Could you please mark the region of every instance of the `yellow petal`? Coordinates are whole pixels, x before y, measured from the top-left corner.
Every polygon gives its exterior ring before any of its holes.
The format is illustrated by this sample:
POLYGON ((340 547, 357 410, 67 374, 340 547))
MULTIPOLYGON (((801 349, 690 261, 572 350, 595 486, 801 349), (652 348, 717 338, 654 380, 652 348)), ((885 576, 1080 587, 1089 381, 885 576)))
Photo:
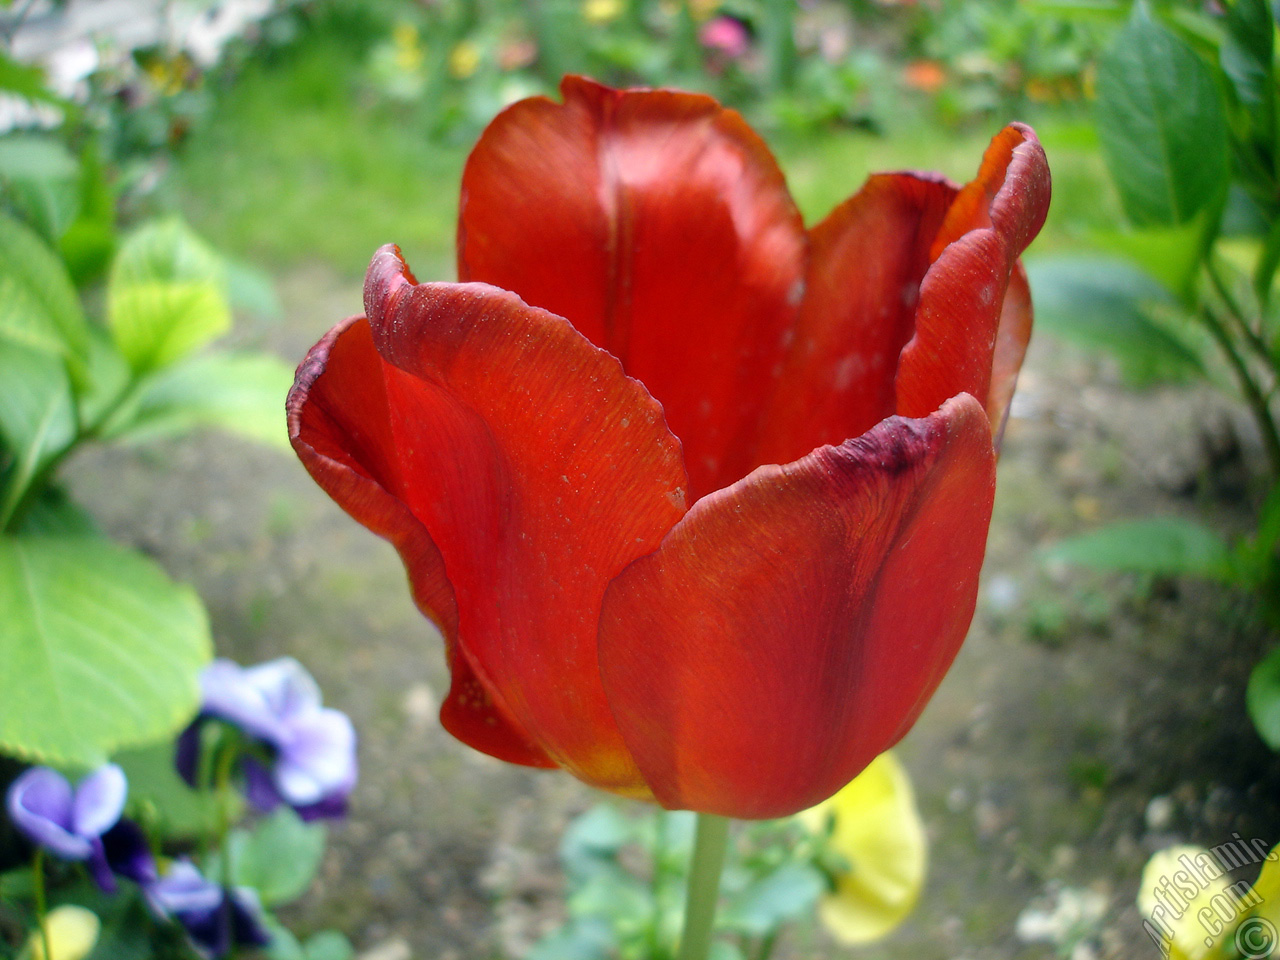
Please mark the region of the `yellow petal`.
MULTIPOLYGON (((52 960, 82 960, 91 952, 97 941, 101 925, 98 917, 92 911, 78 906, 64 905, 49 911, 46 918, 52 960)), ((29 938, 25 953, 34 960, 45 960, 43 942, 38 930, 29 938)))
POLYGON ((895 756, 888 752, 877 758, 854 780, 832 798, 798 816, 809 829, 820 830, 832 820, 831 847, 850 863, 850 870, 836 878, 836 891, 821 902, 819 918, 837 940, 850 945, 870 942, 889 934, 909 913, 919 898, 926 871, 926 842, 924 828, 907 773, 895 756))
MULTIPOLYGON (((1177 846, 1159 852, 1150 859, 1144 869, 1138 897, 1138 906, 1145 918, 1144 928, 1153 941, 1162 941, 1168 946, 1170 960, 1209 960, 1225 955, 1246 915, 1260 902, 1260 894, 1243 881, 1233 883, 1221 860, 1211 852, 1195 846, 1177 846)), ((1276 892, 1280 879, 1266 864, 1259 887, 1276 892)))

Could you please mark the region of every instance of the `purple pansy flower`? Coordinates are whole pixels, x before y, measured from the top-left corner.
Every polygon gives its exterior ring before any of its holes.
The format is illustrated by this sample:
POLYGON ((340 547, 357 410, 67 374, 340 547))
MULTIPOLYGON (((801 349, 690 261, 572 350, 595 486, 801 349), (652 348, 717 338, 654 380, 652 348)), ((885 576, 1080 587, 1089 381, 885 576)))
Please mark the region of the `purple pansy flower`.
POLYGON ((124 772, 114 764, 106 764, 82 779, 74 789, 63 775, 47 767, 32 767, 12 782, 7 795, 7 808, 12 821, 31 841, 64 859, 85 862, 93 878, 104 891, 113 892, 116 887, 113 871, 143 884, 155 877, 154 864, 144 837, 135 824, 122 818, 128 787, 124 772))
POLYGON ((201 675, 203 703, 200 715, 179 740, 176 762, 181 775, 194 786, 199 762, 200 726, 210 718, 233 724, 272 752, 269 766, 249 756, 243 762, 248 800, 261 810, 268 811, 285 802, 305 820, 341 816, 357 779, 356 734, 347 715, 322 705, 320 691, 311 675, 293 658, 282 658, 245 669, 227 659, 217 659, 201 675))
POLYGON ((233 944, 264 947, 271 939, 265 926, 261 906, 256 893, 248 888, 227 888, 206 879, 194 864, 186 860, 174 861, 165 874, 144 887, 144 894, 154 913, 162 918, 171 919, 181 924, 193 944, 202 955, 215 958, 225 956, 233 944))

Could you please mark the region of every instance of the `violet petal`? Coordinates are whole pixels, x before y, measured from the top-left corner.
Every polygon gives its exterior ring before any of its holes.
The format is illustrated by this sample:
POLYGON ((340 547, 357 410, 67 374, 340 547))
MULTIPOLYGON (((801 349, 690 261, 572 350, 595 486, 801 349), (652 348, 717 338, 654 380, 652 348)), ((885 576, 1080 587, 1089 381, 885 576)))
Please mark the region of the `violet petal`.
POLYGON ((347 793, 353 788, 357 777, 356 734, 349 718, 339 711, 326 708, 292 718, 288 724, 289 732, 274 770, 276 784, 283 798, 293 806, 312 804, 334 793, 347 793))
POLYGON ((117 823, 123 812, 128 789, 126 777, 121 768, 114 764, 106 764, 82 779, 75 789, 72 810, 72 830, 83 837, 98 837, 117 823))
POLYGON ((35 767, 26 771, 11 784, 7 798, 8 811, 13 822, 32 842, 45 847, 63 858, 82 861, 91 854, 89 841, 72 833, 73 806, 71 786, 62 775, 47 767, 35 767))

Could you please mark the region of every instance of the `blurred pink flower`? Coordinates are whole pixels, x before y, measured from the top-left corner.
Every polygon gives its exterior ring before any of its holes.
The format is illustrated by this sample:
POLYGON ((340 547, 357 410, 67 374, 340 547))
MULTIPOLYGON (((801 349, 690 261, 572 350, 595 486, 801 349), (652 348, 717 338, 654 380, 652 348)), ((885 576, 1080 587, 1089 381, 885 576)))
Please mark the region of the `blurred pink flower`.
POLYGON ((699 29, 699 39, 703 46, 720 53, 731 59, 736 59, 745 55, 750 47, 750 34, 743 22, 728 16, 717 16, 706 23, 699 29))

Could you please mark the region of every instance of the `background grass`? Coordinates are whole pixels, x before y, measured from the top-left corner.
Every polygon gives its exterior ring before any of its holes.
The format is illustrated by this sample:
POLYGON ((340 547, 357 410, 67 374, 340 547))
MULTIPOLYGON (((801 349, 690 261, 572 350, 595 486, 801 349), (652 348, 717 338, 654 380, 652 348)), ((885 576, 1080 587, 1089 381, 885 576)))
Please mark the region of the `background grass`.
MULTIPOLYGON (((384 242, 397 242, 422 278, 451 278, 459 179, 469 144, 444 144, 430 137, 419 112, 381 97, 365 82, 363 68, 371 37, 361 24, 330 20, 320 23, 297 42, 251 62, 215 99, 214 113, 176 156, 164 199, 185 211, 195 227, 222 249, 276 272, 318 262, 344 276, 361 276, 373 251, 384 242)), ((857 189, 869 173, 879 170, 936 169, 960 181, 970 179, 996 126, 961 130, 930 123, 915 113, 885 137, 854 130, 834 130, 815 136, 770 139, 807 221, 812 223, 857 189)), ((1090 126, 1068 111, 1049 111, 1031 118, 1047 148, 1056 183, 1050 221, 1034 249, 1041 253, 1077 245, 1094 228, 1117 222, 1118 206, 1104 172, 1090 126)))

